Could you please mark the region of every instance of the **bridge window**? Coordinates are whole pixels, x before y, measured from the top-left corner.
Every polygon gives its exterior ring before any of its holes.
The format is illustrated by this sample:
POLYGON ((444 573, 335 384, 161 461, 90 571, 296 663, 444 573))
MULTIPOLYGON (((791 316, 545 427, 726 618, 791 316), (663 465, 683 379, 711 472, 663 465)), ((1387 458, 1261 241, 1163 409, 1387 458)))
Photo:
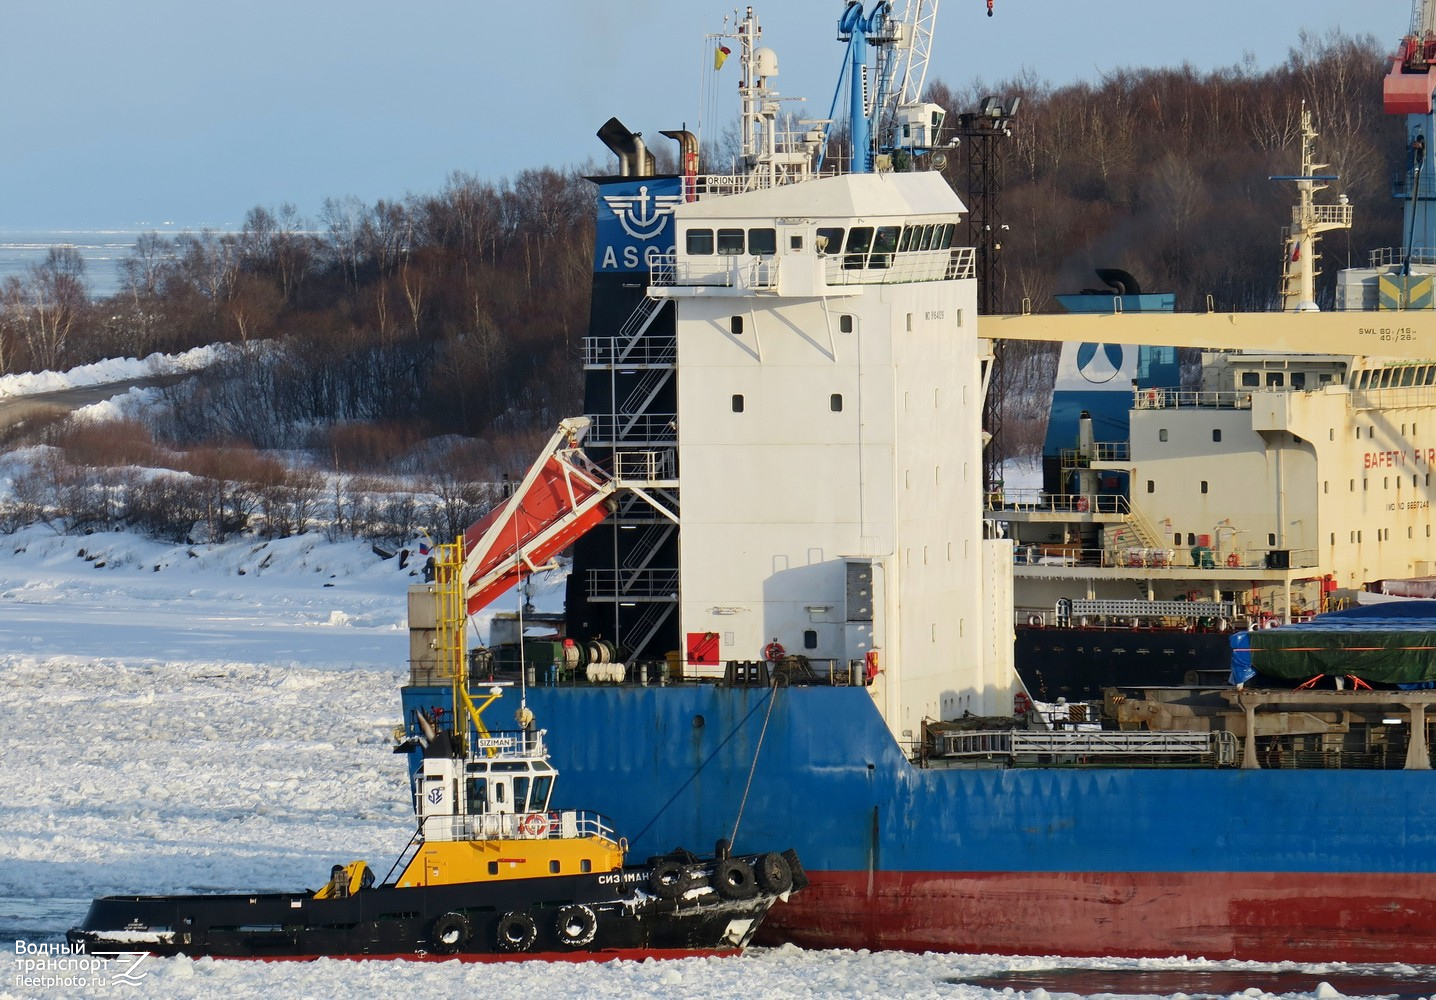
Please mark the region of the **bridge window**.
POLYGON ((772 228, 754 228, 748 230, 748 249, 750 254, 759 255, 772 255, 777 253, 776 229, 772 228))
POLYGON ((719 255, 741 255, 744 251, 744 235, 743 230, 735 228, 729 229, 718 229, 717 234, 717 251, 719 255))
POLYGON ((1267 372, 1266 385, 1269 387, 1277 387, 1284 385, 1284 377, 1282 372, 1267 372))
POLYGON ((875 268, 891 267, 892 257, 897 248, 899 232, 899 227, 893 226, 878 227, 869 266, 875 268))
POLYGON ((1242 372, 1240 376, 1242 387, 1258 387, 1260 384, 1260 377, 1258 372, 1242 372))
POLYGON ((712 255, 714 251, 714 235, 712 229, 697 229, 686 232, 686 250, 689 255, 712 255))
POLYGON ((871 249, 874 233, 874 227, 869 226, 854 227, 849 231, 843 265, 844 269, 859 269, 865 266, 867 253, 871 249))
POLYGON ((933 244, 933 235, 936 227, 930 225, 920 226, 920 234, 917 241, 917 249, 921 251, 926 251, 932 248, 933 244))
POLYGON ((909 225, 903 229, 900 240, 899 247, 899 252, 906 252, 913 248, 915 242, 920 235, 920 227, 909 225))
POLYGON ((1304 389, 1306 382, 1306 374, 1303 372, 1294 372, 1291 376, 1291 386, 1295 389, 1304 389))
POLYGON ((821 227, 816 230, 816 245, 818 254, 830 254, 835 255, 841 252, 845 230, 840 227, 821 227))

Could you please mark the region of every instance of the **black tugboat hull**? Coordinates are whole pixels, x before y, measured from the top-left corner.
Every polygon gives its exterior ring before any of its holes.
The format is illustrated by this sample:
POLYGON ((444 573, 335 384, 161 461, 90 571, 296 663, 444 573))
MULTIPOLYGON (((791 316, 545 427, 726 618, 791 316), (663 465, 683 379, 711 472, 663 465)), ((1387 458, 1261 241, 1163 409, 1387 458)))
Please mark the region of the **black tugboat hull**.
MULTIPOLYGON (((144 951, 153 955, 281 960, 326 957, 488 960, 591 960, 736 952, 745 947, 780 894, 757 886, 717 887, 713 863, 683 867, 671 889, 656 888, 655 871, 666 867, 662 862, 613 872, 426 887, 378 886, 342 898, 316 899, 312 892, 218 895, 112 896, 95 899, 82 925, 68 932, 69 943, 91 954, 144 951)), ((808 884, 794 853, 755 855, 736 859, 756 873, 775 856, 786 861, 792 890, 808 884)))

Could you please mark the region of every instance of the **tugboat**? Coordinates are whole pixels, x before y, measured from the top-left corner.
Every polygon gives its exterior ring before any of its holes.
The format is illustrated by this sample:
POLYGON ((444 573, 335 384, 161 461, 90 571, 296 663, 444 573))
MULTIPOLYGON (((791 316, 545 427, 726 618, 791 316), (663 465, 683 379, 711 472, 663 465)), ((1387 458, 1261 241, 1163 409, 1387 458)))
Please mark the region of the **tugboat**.
POLYGON ((475 701, 466 679, 462 624, 461 545, 439 546, 433 589, 442 660, 450 667, 457 714, 434 710, 416 718, 417 739, 397 730, 395 753, 423 752, 412 786, 418 829, 381 884, 364 860, 334 866, 325 885, 316 891, 211 895, 131 895, 96 898, 82 924, 68 932, 69 944, 88 953, 149 951, 153 955, 268 959, 359 958, 456 959, 474 961, 533 959, 574 961, 737 953, 749 943, 772 905, 808 883, 794 851, 733 855, 725 839, 705 858, 681 848, 634 865, 625 864, 628 846, 605 817, 589 810, 549 808, 559 773, 549 759, 546 737, 526 707, 519 708, 516 731, 489 731, 482 712, 504 693, 499 684, 475 701))

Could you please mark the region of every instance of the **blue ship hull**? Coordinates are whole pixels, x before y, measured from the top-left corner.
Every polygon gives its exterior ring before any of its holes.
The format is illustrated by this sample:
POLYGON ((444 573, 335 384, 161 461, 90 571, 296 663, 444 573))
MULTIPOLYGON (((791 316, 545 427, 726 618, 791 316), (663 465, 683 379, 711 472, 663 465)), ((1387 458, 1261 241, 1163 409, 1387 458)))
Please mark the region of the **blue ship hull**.
MULTIPOLYGON (((774 842, 794 845, 810 874, 812 886, 765 927, 765 937, 809 946, 1122 955, 1187 954, 1218 958, 1436 962, 1436 801, 1429 774, 1411 771, 1053 768, 920 768, 907 761, 862 688, 737 688, 682 684, 669 687, 541 687, 526 694, 540 726, 565 735, 554 756, 569 789, 613 818, 640 857, 733 835, 735 851, 774 842)), ((411 687, 404 690, 405 712, 448 704, 447 689, 411 687)))

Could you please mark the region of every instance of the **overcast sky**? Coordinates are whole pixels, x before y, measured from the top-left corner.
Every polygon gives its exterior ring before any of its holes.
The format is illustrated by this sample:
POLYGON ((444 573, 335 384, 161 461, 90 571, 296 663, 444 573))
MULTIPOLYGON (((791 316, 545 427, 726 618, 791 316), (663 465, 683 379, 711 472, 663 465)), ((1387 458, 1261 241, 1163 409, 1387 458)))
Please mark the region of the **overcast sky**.
MULTIPOLYGON (((438 190, 456 169, 498 181, 528 167, 604 165, 610 160, 593 133, 611 114, 662 143, 658 130, 698 125, 703 68, 712 64, 706 33, 719 30, 734 6, 712 0, 343 0, 0 0, 0 78, 3 82, 0 230, 67 228, 234 227, 251 206, 292 203, 313 219, 326 197, 356 196, 366 202, 438 190)), ((1117 69, 1190 63, 1203 70, 1239 63, 1249 54, 1262 69, 1284 62, 1302 30, 1372 34, 1393 50, 1411 15, 1408 0, 1313 0, 1306 4, 1243 0, 996 0, 996 17, 985 17, 985 0, 946 0, 940 7, 930 75, 956 88, 1008 79, 1025 67, 1059 85, 1117 69)), ((775 0, 757 5, 766 44, 779 54, 781 93, 809 98, 804 115, 825 116, 843 54, 834 36, 844 0, 775 0)), ((728 121, 731 90, 724 89, 719 128, 728 121)))

